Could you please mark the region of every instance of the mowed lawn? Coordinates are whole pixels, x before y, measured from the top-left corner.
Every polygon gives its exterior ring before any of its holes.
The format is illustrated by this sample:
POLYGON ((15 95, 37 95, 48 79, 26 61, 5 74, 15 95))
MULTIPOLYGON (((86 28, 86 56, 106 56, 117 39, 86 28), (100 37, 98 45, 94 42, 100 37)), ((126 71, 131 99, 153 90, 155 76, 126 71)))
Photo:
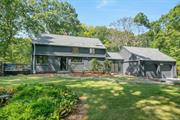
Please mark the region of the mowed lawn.
POLYGON ((43 84, 51 83, 55 84, 64 85, 72 89, 79 94, 84 101, 84 105, 87 110, 86 118, 90 120, 180 120, 180 86, 167 85, 153 84, 145 82, 139 81, 140 78, 120 77, 73 77, 69 76, 47 75, 27 75, 29 76, 19 75, 21 76, 16 76, 0 77, 0 87, 9 87, 18 85, 22 84, 45 83, 43 84))

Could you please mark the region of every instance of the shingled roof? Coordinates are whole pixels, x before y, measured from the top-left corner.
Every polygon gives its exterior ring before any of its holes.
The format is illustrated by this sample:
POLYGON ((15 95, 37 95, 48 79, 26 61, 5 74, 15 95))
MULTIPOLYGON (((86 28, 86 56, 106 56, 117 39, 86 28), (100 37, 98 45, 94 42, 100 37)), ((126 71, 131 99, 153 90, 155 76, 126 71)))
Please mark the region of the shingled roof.
POLYGON ((122 60, 124 59, 120 56, 119 52, 108 52, 107 55, 107 59, 116 60, 122 60))
POLYGON ((141 57, 142 60, 146 60, 159 61, 176 61, 176 60, 169 56, 161 52, 157 49, 153 48, 149 48, 137 47, 133 47, 123 46, 123 48, 124 48, 129 51, 129 52, 138 56, 141 57))
POLYGON ((105 49, 105 47, 101 42, 99 39, 95 38, 79 37, 71 36, 61 35, 49 34, 43 33, 45 34, 42 34, 34 40, 33 39, 33 43, 37 44, 48 45, 63 46, 69 46, 80 47, 95 48, 105 49))

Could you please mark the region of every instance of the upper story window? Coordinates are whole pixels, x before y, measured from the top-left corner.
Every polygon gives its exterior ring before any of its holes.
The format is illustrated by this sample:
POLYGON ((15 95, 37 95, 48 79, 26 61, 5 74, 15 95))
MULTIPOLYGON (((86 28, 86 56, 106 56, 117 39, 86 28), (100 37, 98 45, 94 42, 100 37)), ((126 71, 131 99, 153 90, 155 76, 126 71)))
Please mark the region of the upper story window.
POLYGON ((79 48, 75 47, 73 48, 72 49, 72 53, 76 53, 74 54, 79 53, 79 48))
POLYGON ((90 48, 90 54, 95 54, 95 49, 94 48, 90 48))
POLYGON ((38 56, 36 57, 37 61, 37 64, 47 64, 48 62, 48 56, 38 56))

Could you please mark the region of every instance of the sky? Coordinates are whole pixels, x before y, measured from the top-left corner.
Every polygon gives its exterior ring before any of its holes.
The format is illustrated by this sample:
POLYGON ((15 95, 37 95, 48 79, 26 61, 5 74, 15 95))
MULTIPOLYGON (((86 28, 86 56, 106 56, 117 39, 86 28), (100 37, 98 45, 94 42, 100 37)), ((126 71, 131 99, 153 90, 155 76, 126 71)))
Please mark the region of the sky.
POLYGON ((111 23, 123 17, 134 17, 137 13, 142 12, 146 14, 150 20, 151 21, 157 20, 162 15, 168 13, 169 10, 173 8, 176 4, 180 2, 180 0, 66 0, 68 1, 72 4, 78 14, 78 17, 81 22, 87 24, 87 25, 100 26, 107 26, 111 23))

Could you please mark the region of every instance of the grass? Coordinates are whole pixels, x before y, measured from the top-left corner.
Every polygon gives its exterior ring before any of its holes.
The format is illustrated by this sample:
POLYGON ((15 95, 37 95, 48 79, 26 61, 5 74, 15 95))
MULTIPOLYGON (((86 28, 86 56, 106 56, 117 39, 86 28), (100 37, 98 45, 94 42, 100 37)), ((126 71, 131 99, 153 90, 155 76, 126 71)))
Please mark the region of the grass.
POLYGON ((21 75, 19 76, 0 77, 0 87, 8 87, 15 86, 26 83, 30 84, 43 83, 52 83, 58 85, 64 85, 71 88, 79 94, 84 99, 85 103, 85 108, 87 109, 87 113, 86 118, 90 120, 140 120, 138 119, 145 120, 180 120, 180 87, 178 86, 166 85, 154 84, 143 82, 139 78, 117 77, 87 77, 79 78, 81 77, 59 76, 53 76, 41 75, 31 76, 33 75, 25 76, 21 75))

